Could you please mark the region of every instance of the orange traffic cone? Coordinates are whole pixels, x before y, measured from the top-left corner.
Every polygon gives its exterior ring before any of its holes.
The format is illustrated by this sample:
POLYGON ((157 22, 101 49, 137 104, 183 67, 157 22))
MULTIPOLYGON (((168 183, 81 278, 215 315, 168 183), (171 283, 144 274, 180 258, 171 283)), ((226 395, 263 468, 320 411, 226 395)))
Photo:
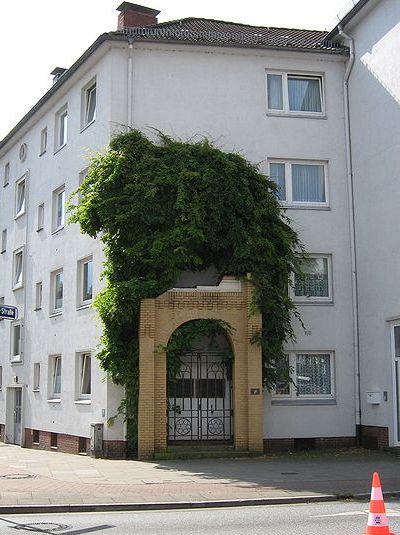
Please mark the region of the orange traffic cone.
POLYGON ((371 495, 368 519, 368 523, 366 531, 361 535, 394 535, 389 529, 387 516, 381 488, 380 479, 378 473, 374 471, 373 475, 371 495))

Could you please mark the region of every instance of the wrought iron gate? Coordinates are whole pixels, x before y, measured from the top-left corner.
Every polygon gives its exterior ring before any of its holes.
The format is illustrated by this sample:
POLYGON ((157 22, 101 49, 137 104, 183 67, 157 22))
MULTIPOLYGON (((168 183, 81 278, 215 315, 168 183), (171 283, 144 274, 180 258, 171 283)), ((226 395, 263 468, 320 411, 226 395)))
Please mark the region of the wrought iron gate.
POLYGON ((219 440, 230 441, 232 437, 232 403, 231 359, 226 360, 220 352, 201 351, 188 353, 181 357, 182 365, 175 381, 168 384, 168 441, 209 441, 219 440))

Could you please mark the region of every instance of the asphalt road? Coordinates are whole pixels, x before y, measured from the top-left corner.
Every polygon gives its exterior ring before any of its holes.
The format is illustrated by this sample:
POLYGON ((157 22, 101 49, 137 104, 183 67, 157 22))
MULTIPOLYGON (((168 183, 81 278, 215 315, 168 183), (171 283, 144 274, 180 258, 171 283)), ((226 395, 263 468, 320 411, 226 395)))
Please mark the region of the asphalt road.
MULTIPOLYGON (((221 535, 225 534, 238 535, 359 535, 366 529, 368 502, 336 502, 323 504, 244 507, 195 510, 177 510, 144 512, 106 513, 59 514, 12 516, 0 517, 0 535, 30 534, 63 535, 134 535, 221 535)), ((386 503, 391 531, 400 535, 400 500, 386 503)))

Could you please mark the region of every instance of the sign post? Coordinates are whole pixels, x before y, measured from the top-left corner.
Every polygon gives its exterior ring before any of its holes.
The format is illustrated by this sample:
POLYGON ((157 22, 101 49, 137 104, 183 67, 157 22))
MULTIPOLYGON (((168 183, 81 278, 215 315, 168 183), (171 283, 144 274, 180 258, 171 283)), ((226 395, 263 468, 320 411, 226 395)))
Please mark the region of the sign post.
POLYGON ((0 305, 0 318, 5 319, 16 320, 18 317, 18 311, 17 307, 13 306, 5 305, 0 305))

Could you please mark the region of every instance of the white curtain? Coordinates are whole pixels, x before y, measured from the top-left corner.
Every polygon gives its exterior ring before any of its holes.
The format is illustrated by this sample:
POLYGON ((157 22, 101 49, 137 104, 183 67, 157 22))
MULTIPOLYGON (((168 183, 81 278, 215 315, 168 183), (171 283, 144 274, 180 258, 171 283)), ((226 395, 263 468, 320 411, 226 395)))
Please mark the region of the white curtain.
POLYGON ((270 163, 270 178, 276 183, 278 187, 277 196, 279 200, 286 200, 285 174, 285 164, 281 163, 270 163))
POLYGON ((330 354, 324 354, 316 355, 314 354, 298 354, 296 357, 296 377, 297 395, 308 395, 331 394, 330 354))
POLYGON ((268 106, 269 109, 276 110, 283 110, 283 103, 282 80, 282 76, 280 75, 268 74, 267 77, 268 106))
POLYGON ((290 111, 322 112, 321 103, 320 80, 317 78, 313 79, 293 77, 288 76, 289 107, 290 111))
POLYGON ((325 195, 324 172, 324 166, 320 165, 292 164, 292 181, 293 201, 302 202, 325 202, 326 199, 325 195))

